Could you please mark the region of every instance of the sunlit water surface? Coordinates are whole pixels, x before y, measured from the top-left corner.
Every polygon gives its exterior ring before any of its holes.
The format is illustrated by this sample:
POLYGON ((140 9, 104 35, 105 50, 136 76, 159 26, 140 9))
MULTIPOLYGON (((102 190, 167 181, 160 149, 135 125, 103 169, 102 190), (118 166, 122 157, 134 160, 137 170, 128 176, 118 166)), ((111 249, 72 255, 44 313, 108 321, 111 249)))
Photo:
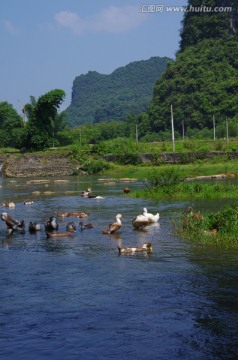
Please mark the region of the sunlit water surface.
MULTIPOLYGON (((1 220, 0 229, 0 279, 1 283, 0 304, 0 359, 93 359, 236 359, 238 355, 238 318, 237 303, 238 283, 237 252, 212 247, 191 245, 174 235, 172 221, 191 203, 136 199, 124 194, 122 188, 129 185, 132 191, 144 185, 139 183, 128 184, 89 177, 67 177, 65 182, 59 182, 54 178, 50 178, 48 183, 31 184, 29 179, 0 179, 1 201, 15 201, 16 209, 6 209, 12 217, 26 222, 26 232, 6 237, 6 224, 1 220), (84 223, 92 222, 94 229, 77 230, 73 238, 47 239, 44 230, 36 234, 30 234, 27 229, 29 221, 39 221, 44 224, 46 218, 61 211, 86 211, 91 215, 86 219, 82 219, 84 223), (134 231, 131 222, 134 216, 142 212, 144 205, 152 213, 160 212, 159 225, 147 227, 145 231, 134 231), (153 252, 149 255, 118 256, 117 245, 141 245, 147 241, 152 242, 153 252), (102 230, 112 222, 117 213, 122 213, 122 228, 114 235, 103 235, 102 230), (104 199, 89 199, 80 197, 80 191, 92 186, 96 194, 102 195, 104 199), (33 200, 34 204, 26 206, 23 201, 33 200)), ((225 202, 204 201, 191 204, 202 211, 207 208, 216 209, 225 202)), ((73 220, 79 225, 80 218, 59 218, 59 231, 64 231, 68 221, 73 220)))

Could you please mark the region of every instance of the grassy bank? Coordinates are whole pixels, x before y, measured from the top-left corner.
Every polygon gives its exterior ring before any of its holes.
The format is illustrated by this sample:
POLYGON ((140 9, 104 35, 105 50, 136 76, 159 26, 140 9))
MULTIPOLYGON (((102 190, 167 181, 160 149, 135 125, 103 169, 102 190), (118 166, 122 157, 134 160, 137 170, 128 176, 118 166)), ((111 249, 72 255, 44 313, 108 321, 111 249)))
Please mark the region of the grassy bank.
POLYGON ((131 178, 135 178, 145 183, 144 189, 132 193, 131 196, 140 197, 142 198, 188 200, 193 199, 215 199, 219 198, 230 199, 238 199, 238 187, 235 185, 228 185, 220 180, 216 181, 216 183, 211 183, 194 179, 197 176, 211 176, 217 174, 224 174, 227 178, 231 177, 233 178, 238 176, 238 165, 237 161, 231 161, 228 163, 219 163, 215 164, 211 163, 203 163, 188 165, 163 165, 155 167, 149 166, 118 166, 112 165, 109 171, 105 171, 104 174, 115 178, 127 177, 131 178), (193 180, 187 180, 188 178, 193 180))
POLYGON ((118 178, 125 177, 132 177, 142 181, 146 181, 150 178, 154 176, 158 176, 165 171, 169 171, 174 168, 181 178, 192 178, 198 176, 210 176, 216 174, 226 174, 227 176, 232 175, 238 177, 238 160, 222 161, 220 160, 216 162, 212 161, 208 161, 198 162, 193 164, 175 165, 164 165, 154 166, 143 164, 145 165, 135 165, 137 166, 129 165, 124 166, 122 165, 117 165, 110 163, 110 168, 101 173, 106 176, 118 178))
POLYGON ((167 186, 160 188, 155 188, 146 186, 144 190, 134 192, 133 196, 140 198, 163 199, 185 200, 214 199, 238 199, 238 187, 235 185, 209 184, 198 182, 192 183, 184 183, 173 186, 167 186))
POLYGON ((175 233, 183 238, 188 240, 197 244, 201 244, 221 246, 223 247, 230 248, 238 249, 238 239, 237 235, 238 229, 238 206, 234 204, 235 205, 226 206, 218 212, 209 212, 207 211, 203 213, 195 212, 191 209, 181 215, 181 216, 178 220, 174 221, 174 227, 175 233))

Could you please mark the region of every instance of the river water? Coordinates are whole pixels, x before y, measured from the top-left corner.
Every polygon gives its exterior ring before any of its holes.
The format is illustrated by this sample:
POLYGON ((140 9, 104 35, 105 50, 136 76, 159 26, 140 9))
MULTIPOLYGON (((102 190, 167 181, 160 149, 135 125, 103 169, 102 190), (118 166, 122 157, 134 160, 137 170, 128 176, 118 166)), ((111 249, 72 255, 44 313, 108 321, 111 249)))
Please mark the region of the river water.
MULTIPOLYGON (((131 198, 123 193, 122 188, 129 185, 131 192, 144 184, 100 180, 96 177, 76 177, 49 178, 47 183, 31 183, 29 179, 0 179, 1 204, 5 201, 15 201, 16 209, 6 209, 12 217, 26 222, 26 234, 14 233, 11 237, 6 237, 6 224, 0 221, 0 304, 0 359, 78 359, 83 360, 110 359, 159 359, 163 360, 172 359, 238 359, 238 312, 237 308, 238 282, 238 252, 211 247, 191 244, 173 235, 172 221, 189 205, 201 211, 208 208, 217 209, 224 201, 181 202, 157 201, 131 198), (66 211, 86 211, 91 215, 86 219, 81 219, 85 223, 90 222, 95 226, 91 229, 77 230, 73 238, 47 239, 44 230, 36 234, 30 234, 27 229, 29 221, 38 221, 44 224, 46 218, 66 211), (147 227, 145 231, 134 231, 131 222, 134 216, 142 212, 144 206, 152 213, 160 212, 159 225, 147 227), (117 244, 139 246, 147 241, 152 242, 153 252, 148 255, 118 255, 117 244), (123 214, 122 227, 114 236, 101 233, 112 222, 117 213, 123 214), (89 199, 80 197, 80 192, 88 187, 92 187, 95 194, 101 195, 105 199, 89 199), (33 205, 24 205, 24 201, 33 201, 33 205)), ((59 231, 64 231, 68 221, 74 220, 78 226, 80 218, 58 218, 59 231)))

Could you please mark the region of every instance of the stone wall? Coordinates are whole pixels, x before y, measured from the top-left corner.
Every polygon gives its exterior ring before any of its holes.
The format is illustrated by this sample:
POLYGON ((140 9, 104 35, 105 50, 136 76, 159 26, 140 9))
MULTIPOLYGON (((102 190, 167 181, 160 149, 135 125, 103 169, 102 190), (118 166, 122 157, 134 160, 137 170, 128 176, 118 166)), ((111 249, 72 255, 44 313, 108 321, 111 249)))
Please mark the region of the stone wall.
MULTIPOLYGON (((169 152, 158 154, 138 154, 138 159, 140 163, 154 163, 155 165, 164 164, 182 164, 191 163, 197 160, 211 159, 215 157, 224 157, 228 159, 238 159, 238 152, 234 151, 235 152, 205 152, 199 151, 197 152, 183 152, 167 153, 169 152)), ((117 162, 117 155, 109 155, 103 157, 104 160, 113 162, 117 162)), ((122 157, 120 154, 120 159, 122 157)))
POLYGON ((58 176, 63 176, 72 175, 78 172, 79 168, 73 161, 68 158, 64 156, 53 154, 46 154, 48 155, 40 154, 25 154, 23 155, 15 154, 13 155, 8 155, 3 164, 2 171, 3 176, 8 177, 14 178, 27 177, 35 177, 58 176))

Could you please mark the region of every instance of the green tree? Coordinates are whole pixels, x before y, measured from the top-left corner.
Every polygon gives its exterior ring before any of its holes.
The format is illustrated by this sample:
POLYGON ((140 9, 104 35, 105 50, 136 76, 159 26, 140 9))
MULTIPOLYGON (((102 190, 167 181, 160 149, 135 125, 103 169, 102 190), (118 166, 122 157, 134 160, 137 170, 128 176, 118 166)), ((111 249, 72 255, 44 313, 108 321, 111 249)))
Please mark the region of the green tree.
POLYGON ((171 127, 171 103, 173 106, 175 130, 181 133, 183 128, 191 130, 195 128, 201 130, 207 128, 206 133, 213 128, 213 116, 215 116, 217 125, 227 117, 233 122, 237 119, 238 103, 238 8, 237 0, 188 0, 188 7, 189 11, 185 12, 181 34, 180 50, 177 54, 174 62, 168 63, 167 68, 155 85, 153 99, 147 108, 148 116, 148 121, 140 119, 140 125, 141 129, 148 127, 148 131, 152 133, 167 132, 171 127), (214 7, 231 7, 232 11, 215 12, 214 7), (211 11, 203 11, 204 7, 211 8, 211 11))
POLYGON ((183 51, 187 46, 195 45, 201 41, 205 39, 214 39, 223 38, 229 36, 235 36, 238 29, 237 11, 238 9, 237 0, 189 0, 187 8, 192 10, 187 12, 186 12, 182 23, 183 25, 181 35, 180 50, 183 51), (223 12, 209 11, 201 10, 207 8, 213 10, 217 7, 231 7, 232 11, 223 12))
POLYGON ((39 150, 52 146, 54 144, 54 140, 57 133, 63 129, 65 125, 64 113, 58 114, 58 110, 65 97, 65 93, 63 90, 55 89, 43 95, 36 101, 34 97, 31 97, 31 102, 24 107, 28 118, 27 126, 26 127, 22 147, 26 149, 39 150))
POLYGON ((1 146, 4 147, 6 146, 17 147, 19 146, 21 140, 22 132, 24 126, 24 122, 22 118, 12 106, 12 105, 7 102, 0 102, 0 132, 1 146))
POLYGON ((171 118, 170 109, 172 103, 174 114, 174 123, 175 129, 181 133, 182 123, 188 127, 202 129, 206 127, 210 130, 213 126, 213 114, 219 122, 224 120, 226 116, 231 120, 235 118, 238 108, 238 41, 230 37, 225 43, 223 39, 210 39, 204 40, 195 45, 186 47, 186 49, 177 55, 176 61, 168 65, 167 69, 155 86, 153 99, 148 108, 149 119, 148 126, 154 132, 164 131, 171 128, 171 118))

